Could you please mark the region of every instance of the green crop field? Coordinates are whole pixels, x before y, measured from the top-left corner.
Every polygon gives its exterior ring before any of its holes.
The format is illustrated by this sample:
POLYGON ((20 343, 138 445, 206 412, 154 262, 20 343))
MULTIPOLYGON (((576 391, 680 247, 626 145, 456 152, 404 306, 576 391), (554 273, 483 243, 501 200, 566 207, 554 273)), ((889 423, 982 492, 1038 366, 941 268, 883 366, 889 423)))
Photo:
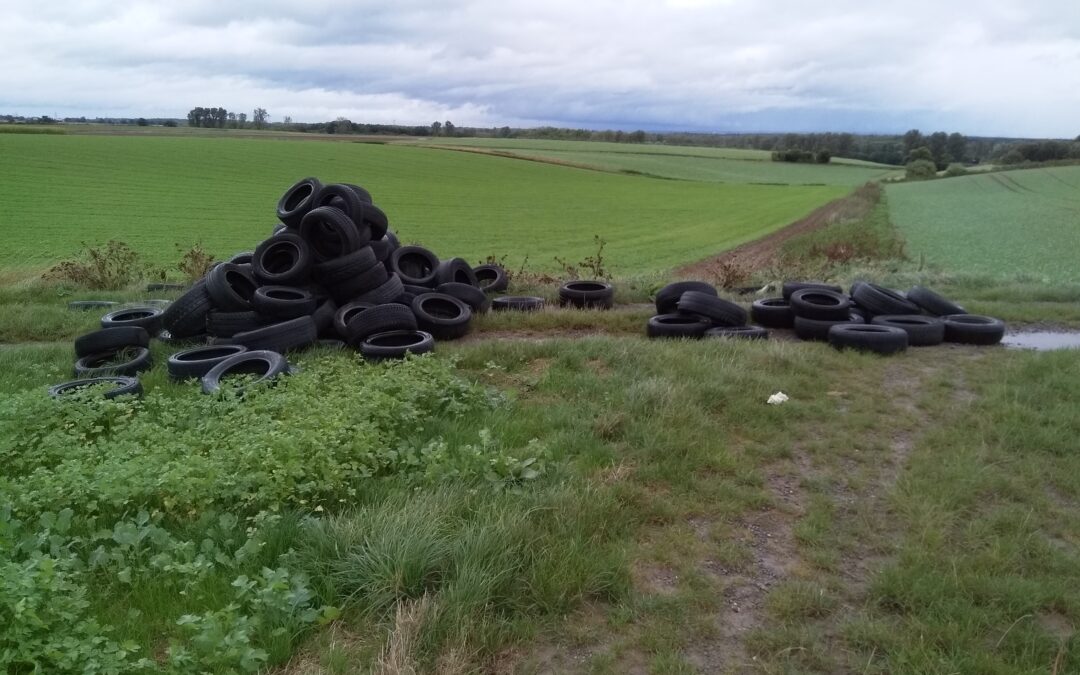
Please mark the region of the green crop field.
POLYGON ((997 173, 928 182, 891 185, 887 189, 891 218, 906 239, 908 254, 950 271, 1004 277, 1022 276, 1051 281, 1078 281, 1080 276, 1077 254, 1080 249, 1080 167, 1060 167, 997 173))
POLYGON ((403 241, 423 243, 444 256, 459 255, 472 260, 504 255, 515 266, 527 255, 530 269, 555 270, 555 255, 574 262, 594 252, 593 235, 604 237, 609 268, 619 274, 659 271, 715 253, 773 231, 847 191, 839 186, 724 185, 614 174, 497 157, 399 145, 210 138, 0 135, 0 207, 4 216, 5 245, 0 250, 1 268, 41 268, 79 250, 83 242, 93 244, 116 238, 129 243, 151 263, 176 262, 179 247, 199 241, 217 256, 250 249, 271 232, 277 198, 294 180, 311 174, 328 181, 356 182, 368 186, 403 241))
POLYGON ((748 183, 855 186, 894 175, 898 168, 851 160, 838 159, 829 165, 812 165, 771 162, 769 152, 726 148, 709 148, 571 141, 547 141, 508 139, 439 139, 434 145, 470 148, 533 159, 592 167, 606 171, 643 174, 681 180, 727 183, 748 183))

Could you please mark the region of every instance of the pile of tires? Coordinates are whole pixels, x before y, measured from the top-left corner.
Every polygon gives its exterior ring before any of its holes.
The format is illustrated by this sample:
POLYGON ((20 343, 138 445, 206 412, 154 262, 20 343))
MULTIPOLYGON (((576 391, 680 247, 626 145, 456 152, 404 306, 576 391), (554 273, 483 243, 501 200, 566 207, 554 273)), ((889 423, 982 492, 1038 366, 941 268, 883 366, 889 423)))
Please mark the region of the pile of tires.
POLYGON ((670 284, 660 289, 655 296, 656 314, 647 321, 646 333, 649 338, 671 338, 698 339, 707 337, 726 338, 763 339, 768 337, 768 331, 760 327, 747 325, 748 316, 746 310, 737 304, 719 297, 715 287, 705 282, 697 281, 683 281, 670 284))

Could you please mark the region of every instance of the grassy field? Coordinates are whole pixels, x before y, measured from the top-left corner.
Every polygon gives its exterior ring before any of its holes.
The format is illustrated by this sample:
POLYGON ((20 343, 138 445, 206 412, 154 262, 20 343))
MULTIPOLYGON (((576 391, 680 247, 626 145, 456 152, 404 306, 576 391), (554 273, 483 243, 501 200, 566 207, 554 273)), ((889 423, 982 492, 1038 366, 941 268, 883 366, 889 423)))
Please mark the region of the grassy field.
POLYGON ((1080 280, 1080 272, 1075 253, 1080 247, 1080 167, 1053 168, 1013 171, 927 182, 891 185, 887 189, 891 218, 907 241, 907 253, 949 271, 997 277, 1024 277, 1052 282, 1080 280))
POLYGON ((851 160, 838 159, 829 165, 809 165, 771 162, 769 153, 764 151, 721 148, 706 148, 590 142, 501 139, 424 139, 424 145, 466 148, 498 154, 580 166, 586 166, 617 173, 637 173, 678 180, 722 183, 856 186, 896 174, 896 168, 851 160))
POLYGON ((845 193, 841 186, 722 185, 619 175, 502 158, 397 145, 194 138, 0 135, 0 207, 4 208, 6 242, 0 253, 0 268, 41 268, 78 250, 82 242, 101 243, 112 237, 122 238, 155 264, 178 260, 177 247, 200 241, 215 255, 250 249, 271 231, 277 197, 293 180, 308 175, 359 183, 369 187, 404 241, 423 243, 444 256, 461 255, 473 260, 504 255, 516 267, 527 255, 530 269, 556 270, 555 255, 573 262, 595 252, 594 234, 607 240, 608 265, 616 274, 627 275, 664 270, 760 236, 845 193))

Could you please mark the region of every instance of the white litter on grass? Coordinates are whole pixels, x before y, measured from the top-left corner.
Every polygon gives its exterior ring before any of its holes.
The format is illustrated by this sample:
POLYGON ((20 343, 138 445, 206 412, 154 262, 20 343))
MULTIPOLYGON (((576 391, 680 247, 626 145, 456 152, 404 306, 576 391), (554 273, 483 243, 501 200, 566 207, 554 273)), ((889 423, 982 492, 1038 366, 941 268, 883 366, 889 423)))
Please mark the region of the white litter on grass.
POLYGON ((781 392, 776 393, 771 395, 767 400, 767 404, 777 405, 781 404, 789 400, 789 397, 785 393, 781 392))

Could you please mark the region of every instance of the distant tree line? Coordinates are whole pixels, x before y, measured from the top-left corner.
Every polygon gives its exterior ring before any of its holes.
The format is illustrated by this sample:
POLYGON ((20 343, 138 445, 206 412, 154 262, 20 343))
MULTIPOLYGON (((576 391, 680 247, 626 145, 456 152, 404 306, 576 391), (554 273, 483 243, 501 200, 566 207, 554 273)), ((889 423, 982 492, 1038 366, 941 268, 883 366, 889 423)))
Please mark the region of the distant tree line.
POLYGON ((1059 161, 1080 160, 1080 135, 1074 141, 1041 141, 1017 143, 1011 146, 1001 156, 999 161, 1004 164, 1018 164, 1028 162, 1052 162, 1059 161))
MULTIPOLYGON (((188 112, 187 117, 188 126, 202 128, 247 128, 247 114, 231 112, 222 107, 195 107, 188 112)), ((263 129, 269 127, 269 113, 263 108, 255 108, 252 115, 252 126, 256 129, 263 129)))
POLYGON ((815 152, 797 149, 789 149, 787 150, 779 150, 773 151, 771 157, 773 161, 777 161, 795 163, 820 164, 828 164, 831 160, 831 152, 828 150, 822 150, 815 152))

